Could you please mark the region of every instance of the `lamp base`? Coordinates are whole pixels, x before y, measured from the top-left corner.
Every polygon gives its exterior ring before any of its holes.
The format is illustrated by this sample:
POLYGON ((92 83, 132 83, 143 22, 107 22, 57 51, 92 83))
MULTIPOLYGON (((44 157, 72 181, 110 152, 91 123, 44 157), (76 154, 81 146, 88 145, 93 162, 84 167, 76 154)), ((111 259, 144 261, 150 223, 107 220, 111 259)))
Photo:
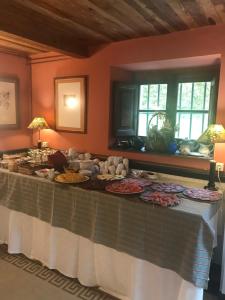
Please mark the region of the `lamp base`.
POLYGON ((204 187, 204 188, 209 190, 216 191, 217 189, 215 183, 215 179, 216 165, 216 161, 214 160, 210 160, 210 164, 209 177, 209 181, 207 185, 207 186, 204 187))
POLYGON ((213 191, 217 191, 218 189, 215 185, 215 183, 212 183, 208 182, 207 186, 204 187, 204 189, 212 190, 213 191))

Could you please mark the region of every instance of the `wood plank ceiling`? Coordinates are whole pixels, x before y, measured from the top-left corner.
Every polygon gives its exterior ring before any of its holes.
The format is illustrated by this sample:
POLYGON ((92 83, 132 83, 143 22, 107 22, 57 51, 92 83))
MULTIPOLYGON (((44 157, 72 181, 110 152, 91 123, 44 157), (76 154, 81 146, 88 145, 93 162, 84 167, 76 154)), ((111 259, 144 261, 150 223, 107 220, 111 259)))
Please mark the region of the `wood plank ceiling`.
POLYGON ((1 0, 0 13, 0 50, 4 49, 8 51, 16 51, 22 54, 30 54, 51 51, 59 51, 63 53, 79 57, 88 57, 91 53, 91 49, 97 49, 103 45, 117 41, 141 37, 164 34, 175 31, 186 30, 197 27, 225 23, 225 0, 1 0))

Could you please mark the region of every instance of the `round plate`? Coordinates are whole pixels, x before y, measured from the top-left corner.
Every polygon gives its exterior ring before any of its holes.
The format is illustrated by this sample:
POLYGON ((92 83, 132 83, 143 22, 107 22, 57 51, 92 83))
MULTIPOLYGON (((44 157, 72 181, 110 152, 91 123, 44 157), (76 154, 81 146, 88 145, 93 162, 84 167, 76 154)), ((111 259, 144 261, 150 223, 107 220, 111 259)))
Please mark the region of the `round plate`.
POLYGON ((169 207, 178 205, 180 203, 180 199, 176 196, 177 195, 160 192, 154 191, 156 192, 153 192, 149 191, 144 193, 139 197, 143 200, 147 202, 150 202, 157 205, 164 207, 169 207))
POLYGON ((142 193, 145 190, 139 185, 135 184, 128 184, 121 181, 119 182, 115 182, 106 186, 105 190, 111 193, 119 194, 130 195, 142 193))
POLYGON ((35 172, 36 175, 43 178, 48 176, 49 170, 50 169, 45 168, 47 169, 43 169, 37 170, 35 172))
POLYGON ((97 179, 102 180, 109 181, 120 180, 125 178, 124 176, 120 175, 103 174, 102 174, 98 174, 100 175, 97 175, 97 179))
POLYGON ((195 188, 191 189, 187 189, 183 192, 183 196, 184 195, 192 199, 194 199, 204 201, 217 201, 221 199, 221 195, 218 192, 205 189, 202 189, 195 188))
POLYGON ((140 187, 145 187, 151 185, 152 185, 152 181, 148 180, 150 179, 140 178, 127 178, 122 181, 125 182, 129 184, 136 184, 142 186, 140 187))
POLYGON ((77 184, 80 183, 84 182, 89 180, 89 177, 87 176, 83 176, 83 179, 79 180, 69 181, 65 181, 60 178, 60 175, 64 175, 62 174, 58 175, 57 175, 54 180, 58 183, 72 184, 77 183, 77 184))
POLYGON ((183 192, 186 188, 183 186, 178 184, 168 183, 156 183, 152 185, 151 188, 156 191, 160 192, 171 193, 178 193, 183 192))

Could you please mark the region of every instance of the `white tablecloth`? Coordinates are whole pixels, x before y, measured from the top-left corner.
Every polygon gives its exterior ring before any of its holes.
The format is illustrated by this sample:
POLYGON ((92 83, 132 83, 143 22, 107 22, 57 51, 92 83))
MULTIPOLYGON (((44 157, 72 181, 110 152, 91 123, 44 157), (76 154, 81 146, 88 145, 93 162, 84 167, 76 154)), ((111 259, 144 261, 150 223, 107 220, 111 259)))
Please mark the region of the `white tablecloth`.
POLYGON ((104 246, 92 242, 63 229, 53 227, 48 224, 36 218, 0 206, 0 242, 8 244, 9 253, 22 253, 31 258, 37 259, 47 266, 52 269, 56 269, 67 276, 74 278, 78 278, 81 283, 86 286, 99 286, 107 292, 121 299, 132 300, 203 300, 203 290, 184 280, 174 272, 166 269, 161 268, 146 261, 138 259, 104 246))

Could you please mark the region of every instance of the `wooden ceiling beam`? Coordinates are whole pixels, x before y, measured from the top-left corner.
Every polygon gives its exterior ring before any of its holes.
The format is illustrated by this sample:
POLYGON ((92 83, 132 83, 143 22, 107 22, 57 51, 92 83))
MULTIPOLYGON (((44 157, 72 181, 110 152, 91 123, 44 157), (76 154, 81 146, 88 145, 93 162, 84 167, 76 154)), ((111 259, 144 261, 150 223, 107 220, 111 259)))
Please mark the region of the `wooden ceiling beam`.
POLYGON ((141 0, 141 1, 145 6, 146 8, 150 10, 155 14, 162 20, 165 22, 167 22, 169 26, 170 26, 174 29, 179 31, 180 30, 185 30, 189 28, 189 27, 177 14, 170 6, 165 0, 159 0, 155 1, 151 0, 141 0))
POLYGON ((30 13, 30 10, 20 5, 14 1, 1 0, 0 19, 0 30, 9 33, 46 45, 54 51, 60 51, 66 54, 72 55, 78 57, 88 57, 88 47, 79 40, 69 31, 67 35, 61 28, 61 27, 51 21, 51 19, 36 12, 30 13))
POLYGON ((146 21, 142 14, 139 14, 134 7, 125 1, 116 0, 112 1, 93 0, 89 0, 90 3, 100 10, 105 13, 110 17, 113 18, 114 22, 118 22, 119 21, 122 25, 123 27, 126 26, 130 29, 138 36, 154 35, 159 33, 157 29, 150 23, 146 21))
POLYGON ((196 0, 195 1, 191 1, 181 0, 181 2, 185 10, 186 11, 191 14, 191 15, 196 22, 199 26, 205 26, 210 25, 210 23, 202 8, 196 0))
POLYGON ((9 0, 1 0, 0 17, 0 48, 6 49, 10 48, 21 53, 29 55, 48 52, 60 52, 66 55, 77 57, 87 57, 111 42, 162 34, 181 30, 185 30, 201 26, 225 23, 225 0, 9 0))
POLYGON ((139 14, 143 16, 144 19, 154 27, 159 34, 169 33, 171 30, 166 27, 163 23, 152 11, 145 7, 145 5, 139 0, 125 0, 127 3, 128 4, 134 8, 139 14))
POLYGON ((211 0, 213 5, 214 6, 216 11, 220 18, 222 22, 225 22, 225 1, 223 0, 211 0))
POLYGON ((94 29, 83 25, 76 22, 72 14, 66 13, 61 10, 59 10, 57 6, 51 6, 51 4, 41 0, 14 0, 21 5, 26 7, 43 15, 45 15, 53 20, 62 24, 62 26, 66 27, 69 29, 67 30, 72 30, 76 32, 81 36, 84 35, 88 37, 86 38, 99 40, 99 42, 110 42, 112 39, 108 37, 106 33, 99 32, 96 28, 94 29))
MULTIPOLYGON (((39 0, 38 5, 47 10, 55 13, 59 17, 72 20, 77 23, 83 26, 103 35, 112 41, 127 39, 134 37, 135 31, 130 28, 126 25, 124 21, 122 22, 114 18, 109 14, 103 10, 96 6, 88 0, 77 1, 65 0, 39 0)), ((30 1, 35 2, 35 0, 30 1)))
POLYGON ((189 28, 194 28, 198 27, 198 25, 195 21, 191 14, 190 13, 186 11, 181 2, 183 0, 169 0, 168 3, 169 5, 174 11, 183 21, 189 28))

